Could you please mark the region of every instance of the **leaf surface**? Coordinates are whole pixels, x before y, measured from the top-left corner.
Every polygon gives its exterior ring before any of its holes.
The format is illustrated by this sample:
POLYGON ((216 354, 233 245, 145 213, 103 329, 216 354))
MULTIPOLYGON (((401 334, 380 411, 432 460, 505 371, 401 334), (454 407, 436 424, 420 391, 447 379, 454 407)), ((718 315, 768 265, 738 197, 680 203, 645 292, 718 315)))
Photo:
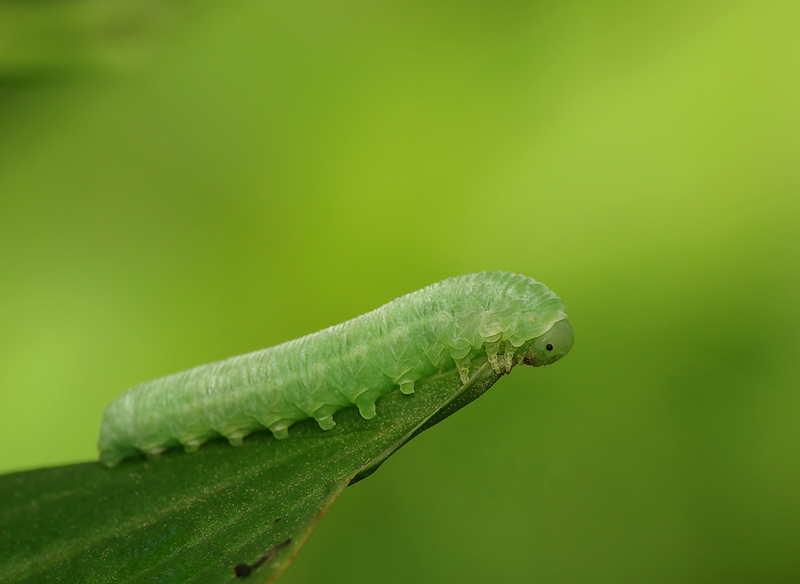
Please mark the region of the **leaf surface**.
POLYGON ((267 432, 254 433, 236 448, 221 440, 212 441, 191 455, 175 449, 154 460, 130 460, 110 469, 95 462, 16 473, 0 477, 0 583, 133 583, 260 584, 274 581, 284 571, 329 507, 347 485, 366 477, 410 439, 486 392, 499 377, 483 359, 473 362, 473 376, 463 385, 455 369, 418 382, 415 393, 406 396, 396 390, 377 400, 378 416, 364 421, 354 407, 337 412, 335 428, 323 432, 313 419, 292 425, 289 439, 277 441, 267 432))

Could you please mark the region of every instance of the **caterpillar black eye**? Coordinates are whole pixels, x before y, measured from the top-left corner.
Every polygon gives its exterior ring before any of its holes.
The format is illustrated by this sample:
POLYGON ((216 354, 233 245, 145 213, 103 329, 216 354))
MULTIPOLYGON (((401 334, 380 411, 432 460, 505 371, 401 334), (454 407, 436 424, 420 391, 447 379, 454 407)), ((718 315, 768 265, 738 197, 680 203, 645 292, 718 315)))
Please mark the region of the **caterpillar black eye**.
POLYGON ((548 351, 552 351, 554 347, 553 346, 552 344, 547 344, 546 346, 546 350, 548 351))

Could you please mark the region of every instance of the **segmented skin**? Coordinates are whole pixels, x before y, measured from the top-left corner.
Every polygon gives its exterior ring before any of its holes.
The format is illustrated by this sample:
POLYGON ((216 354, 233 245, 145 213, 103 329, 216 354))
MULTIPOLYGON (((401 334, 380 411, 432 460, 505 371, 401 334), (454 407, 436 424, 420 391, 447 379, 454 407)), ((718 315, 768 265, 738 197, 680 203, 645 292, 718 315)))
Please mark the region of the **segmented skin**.
POLYGON ((569 346, 560 348, 566 353, 573 343, 563 301, 542 284, 524 276, 500 272, 485 272, 451 278, 401 297, 373 311, 336 326, 270 348, 208 364, 134 386, 107 407, 103 420, 98 445, 101 461, 111 467, 126 457, 144 454, 155 455, 171 447, 183 446, 190 452, 209 439, 222 435, 235 445, 252 431, 267 428, 279 439, 286 438, 292 423, 313 416, 324 431, 334 426, 333 413, 355 404, 367 420, 376 414, 375 403, 380 396, 396 388, 407 394, 414 392, 414 383, 441 371, 458 368, 463 382, 468 379, 470 361, 484 354, 498 373, 521 361, 537 365, 532 343, 561 321, 558 330, 568 330, 569 346))

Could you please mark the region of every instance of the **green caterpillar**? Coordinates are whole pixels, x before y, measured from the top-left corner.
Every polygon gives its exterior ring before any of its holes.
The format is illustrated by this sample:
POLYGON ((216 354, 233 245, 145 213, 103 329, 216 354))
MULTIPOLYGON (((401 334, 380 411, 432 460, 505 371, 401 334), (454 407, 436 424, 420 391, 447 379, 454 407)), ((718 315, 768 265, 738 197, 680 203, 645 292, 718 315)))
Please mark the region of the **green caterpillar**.
POLYGON ((414 383, 438 372, 457 368, 464 383, 468 380, 470 361, 484 354, 497 373, 508 372, 519 362, 534 366, 549 365, 564 356, 573 345, 573 333, 562 300, 542 284, 524 276, 500 272, 485 272, 450 278, 399 298, 367 314, 302 338, 259 351, 200 366, 135 386, 106 407, 98 442, 100 460, 109 466, 142 453, 154 455, 179 445, 192 452, 209 439, 222 435, 236 446, 251 432, 267 427, 277 439, 285 439, 292 423, 312 416, 324 431, 334 427, 334 412, 354 404, 366 420, 375 416, 377 398, 397 387, 406 395, 414 392, 414 383))

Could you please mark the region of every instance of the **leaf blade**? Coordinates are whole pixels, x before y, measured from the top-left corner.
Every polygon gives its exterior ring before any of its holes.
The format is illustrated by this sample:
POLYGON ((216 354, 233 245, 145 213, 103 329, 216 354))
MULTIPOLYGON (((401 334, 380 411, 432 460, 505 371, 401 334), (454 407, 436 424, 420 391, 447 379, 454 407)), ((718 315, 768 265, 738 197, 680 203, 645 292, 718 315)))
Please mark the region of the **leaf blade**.
POLYGON ((55 582, 142 582, 194 582, 200 584, 273 582, 285 570, 330 506, 348 484, 366 477, 410 439, 484 393, 498 378, 483 358, 473 363, 474 374, 467 384, 461 384, 456 369, 423 380, 409 397, 396 390, 379 400, 379 415, 364 421, 353 407, 337 413, 337 426, 323 433, 312 419, 293 425, 290 440, 277 441, 267 433, 255 433, 236 449, 221 441, 211 442, 192 455, 174 450, 155 460, 131 460, 109 470, 94 462, 0 476, 0 583, 55 582), (247 576, 237 577, 233 569, 238 565, 252 568, 247 576))

